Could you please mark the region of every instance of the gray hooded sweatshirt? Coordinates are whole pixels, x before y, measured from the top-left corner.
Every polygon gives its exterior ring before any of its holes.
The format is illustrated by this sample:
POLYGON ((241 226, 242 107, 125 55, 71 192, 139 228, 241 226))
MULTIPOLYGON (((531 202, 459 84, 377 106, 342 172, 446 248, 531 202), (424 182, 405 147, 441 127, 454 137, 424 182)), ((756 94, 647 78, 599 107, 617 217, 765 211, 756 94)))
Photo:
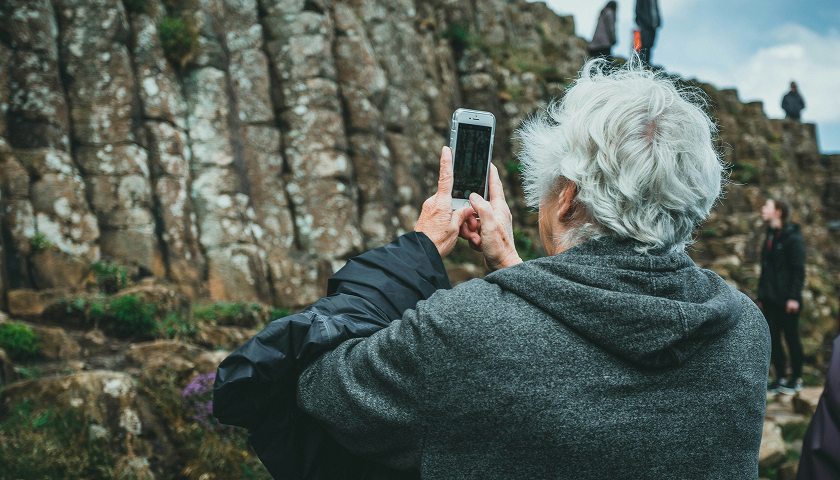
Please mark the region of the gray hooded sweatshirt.
POLYGON ((699 269, 684 252, 638 254, 634 242, 603 238, 585 243, 555 256, 526 262, 436 293, 369 338, 349 340, 314 363, 299 377, 298 402, 302 409, 321 421, 335 439, 352 451, 397 468, 419 468, 423 478, 436 479, 649 479, 757 479, 770 348, 767 322, 752 301, 711 271, 699 269))

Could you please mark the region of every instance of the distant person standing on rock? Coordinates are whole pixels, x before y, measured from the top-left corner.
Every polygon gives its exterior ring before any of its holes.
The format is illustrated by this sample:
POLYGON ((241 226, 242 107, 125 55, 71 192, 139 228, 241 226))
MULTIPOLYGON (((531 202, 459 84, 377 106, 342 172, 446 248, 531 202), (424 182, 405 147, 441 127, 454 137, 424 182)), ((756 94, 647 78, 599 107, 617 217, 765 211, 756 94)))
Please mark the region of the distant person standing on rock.
POLYGON ((641 36, 641 48, 639 51, 640 58, 647 64, 651 64, 651 50, 654 44, 656 31, 661 25, 660 11, 658 5, 658 0, 637 0, 635 12, 636 16, 635 21, 639 28, 641 36))
POLYGON ((803 98, 798 92, 796 83, 791 81, 790 90, 783 98, 781 105, 786 114, 786 119, 800 121, 800 113, 805 107, 805 103, 803 98))
POLYGON ((594 57, 604 56, 609 60, 612 60, 611 49, 616 42, 615 28, 617 4, 615 1, 609 1, 600 13, 597 26, 592 41, 588 44, 589 56, 594 57))
POLYGON ((805 252, 802 234, 799 226, 789 222, 791 206, 788 200, 782 197, 767 199, 761 210, 761 217, 768 225, 767 231, 761 254, 761 273, 758 290, 758 302, 768 323, 771 337, 771 360, 775 370, 775 379, 768 387, 768 392, 792 394, 802 389, 802 376, 803 354, 798 328, 798 320, 802 301, 801 292, 804 286, 805 272, 805 252), (783 332, 791 358, 792 373, 789 380, 785 378, 787 359, 780 343, 783 332))

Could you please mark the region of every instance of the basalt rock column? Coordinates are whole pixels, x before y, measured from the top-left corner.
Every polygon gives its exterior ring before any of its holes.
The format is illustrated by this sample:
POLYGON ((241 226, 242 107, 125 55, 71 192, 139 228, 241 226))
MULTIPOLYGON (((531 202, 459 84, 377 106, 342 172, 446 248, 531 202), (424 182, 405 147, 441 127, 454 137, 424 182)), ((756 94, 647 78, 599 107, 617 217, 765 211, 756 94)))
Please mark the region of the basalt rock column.
POLYGON ((78 275, 63 277, 54 272, 95 260, 100 255, 98 246, 99 228, 85 197, 86 187, 71 156, 70 135, 70 120, 60 72, 59 31, 53 6, 48 0, 22 1, 13 0, 4 3, 0 28, 7 33, 8 45, 4 75, 7 89, 2 102, 7 121, 5 135, 8 140, 0 149, 0 164, 4 198, 1 217, 8 288, 44 288, 75 285, 80 279, 78 275), (44 263, 45 257, 33 258, 32 243, 37 234, 41 245, 55 247, 60 254, 50 254, 50 261, 44 263))
POLYGON ((206 0, 199 3, 199 9, 194 12, 201 34, 201 49, 197 57, 189 64, 184 80, 185 99, 188 107, 187 125, 192 155, 190 159, 192 176, 191 193, 197 218, 200 244, 207 257, 208 287, 211 298, 245 301, 259 300, 272 303, 272 293, 265 267, 265 252, 257 245, 263 229, 257 224, 257 217, 250 194, 250 185, 245 166, 245 155, 242 137, 242 120, 239 116, 239 107, 230 76, 230 52, 227 47, 228 9, 225 2, 206 0))
POLYGON ((148 13, 136 13, 131 15, 132 49, 136 79, 135 90, 142 113, 142 125, 138 126, 140 141, 149 153, 156 225, 168 277, 186 294, 192 297, 200 296, 205 293, 205 278, 206 260, 200 249, 190 193, 191 175, 189 160, 191 154, 186 126, 187 105, 181 93, 181 86, 173 66, 165 57, 162 49, 157 26, 164 13, 161 2, 152 2, 148 13))
POLYGON ((362 249, 356 191, 352 184, 353 166, 347 154, 348 145, 332 46, 334 41, 334 22, 328 11, 320 10, 315 2, 266 0, 264 24, 267 29, 267 49, 274 72, 273 77, 276 83, 275 105, 279 111, 281 123, 285 126, 283 143, 288 175, 286 190, 294 212, 299 246, 304 253, 326 262, 335 262, 333 269, 362 249))
POLYGON ((125 9, 120 0, 58 0, 56 6, 60 34, 60 48, 70 111, 74 155, 85 180, 89 202, 97 216, 101 233, 100 244, 104 257, 121 262, 135 263, 142 268, 160 276, 165 275, 152 213, 152 193, 147 151, 137 144, 132 128, 132 118, 139 117, 139 112, 133 110, 132 92, 134 80, 129 49, 130 29, 125 9))

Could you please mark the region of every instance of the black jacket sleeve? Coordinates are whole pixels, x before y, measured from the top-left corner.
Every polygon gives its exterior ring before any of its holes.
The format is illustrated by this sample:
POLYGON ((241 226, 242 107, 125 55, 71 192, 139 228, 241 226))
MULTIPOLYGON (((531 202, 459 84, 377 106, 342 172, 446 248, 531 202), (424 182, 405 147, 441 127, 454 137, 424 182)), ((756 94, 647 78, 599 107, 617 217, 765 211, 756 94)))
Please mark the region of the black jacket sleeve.
POLYGON ((786 299, 795 299, 801 302, 805 279, 805 265, 806 257, 803 237, 801 231, 797 229, 790 237, 786 246, 788 254, 787 260, 788 273, 790 276, 789 289, 787 293, 786 299))
POLYGON ((423 233, 411 232, 386 245, 353 258, 329 280, 327 295, 302 312, 274 321, 226 358, 218 367, 214 390, 213 414, 220 422, 248 428, 251 445, 274 478, 407 478, 417 477, 416 473, 397 472, 355 457, 338 445, 313 420, 298 409, 295 399, 297 379, 301 372, 322 353, 333 349, 346 339, 370 336, 439 289, 452 287, 435 245, 423 233))

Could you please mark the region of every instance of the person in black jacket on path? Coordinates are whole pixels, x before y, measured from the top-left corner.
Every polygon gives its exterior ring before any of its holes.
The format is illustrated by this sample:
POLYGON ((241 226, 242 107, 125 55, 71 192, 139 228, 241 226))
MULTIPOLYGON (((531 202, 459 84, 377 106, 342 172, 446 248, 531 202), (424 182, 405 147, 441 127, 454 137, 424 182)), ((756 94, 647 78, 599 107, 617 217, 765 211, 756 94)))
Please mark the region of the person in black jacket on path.
POLYGON ((798 328, 798 320, 802 301, 801 292, 804 286, 805 270, 805 252, 802 234, 799 226, 789 222, 791 206, 788 200, 781 196, 767 200, 761 209, 761 217, 768 225, 761 256, 761 274, 759 282, 758 296, 759 306, 762 310, 769 326, 772 346, 771 357, 776 376, 775 380, 768 386, 768 391, 772 393, 782 392, 792 394, 802 389, 802 376, 803 354, 798 328), (785 378, 787 359, 780 340, 783 332, 791 358, 792 373, 789 380, 785 378))

